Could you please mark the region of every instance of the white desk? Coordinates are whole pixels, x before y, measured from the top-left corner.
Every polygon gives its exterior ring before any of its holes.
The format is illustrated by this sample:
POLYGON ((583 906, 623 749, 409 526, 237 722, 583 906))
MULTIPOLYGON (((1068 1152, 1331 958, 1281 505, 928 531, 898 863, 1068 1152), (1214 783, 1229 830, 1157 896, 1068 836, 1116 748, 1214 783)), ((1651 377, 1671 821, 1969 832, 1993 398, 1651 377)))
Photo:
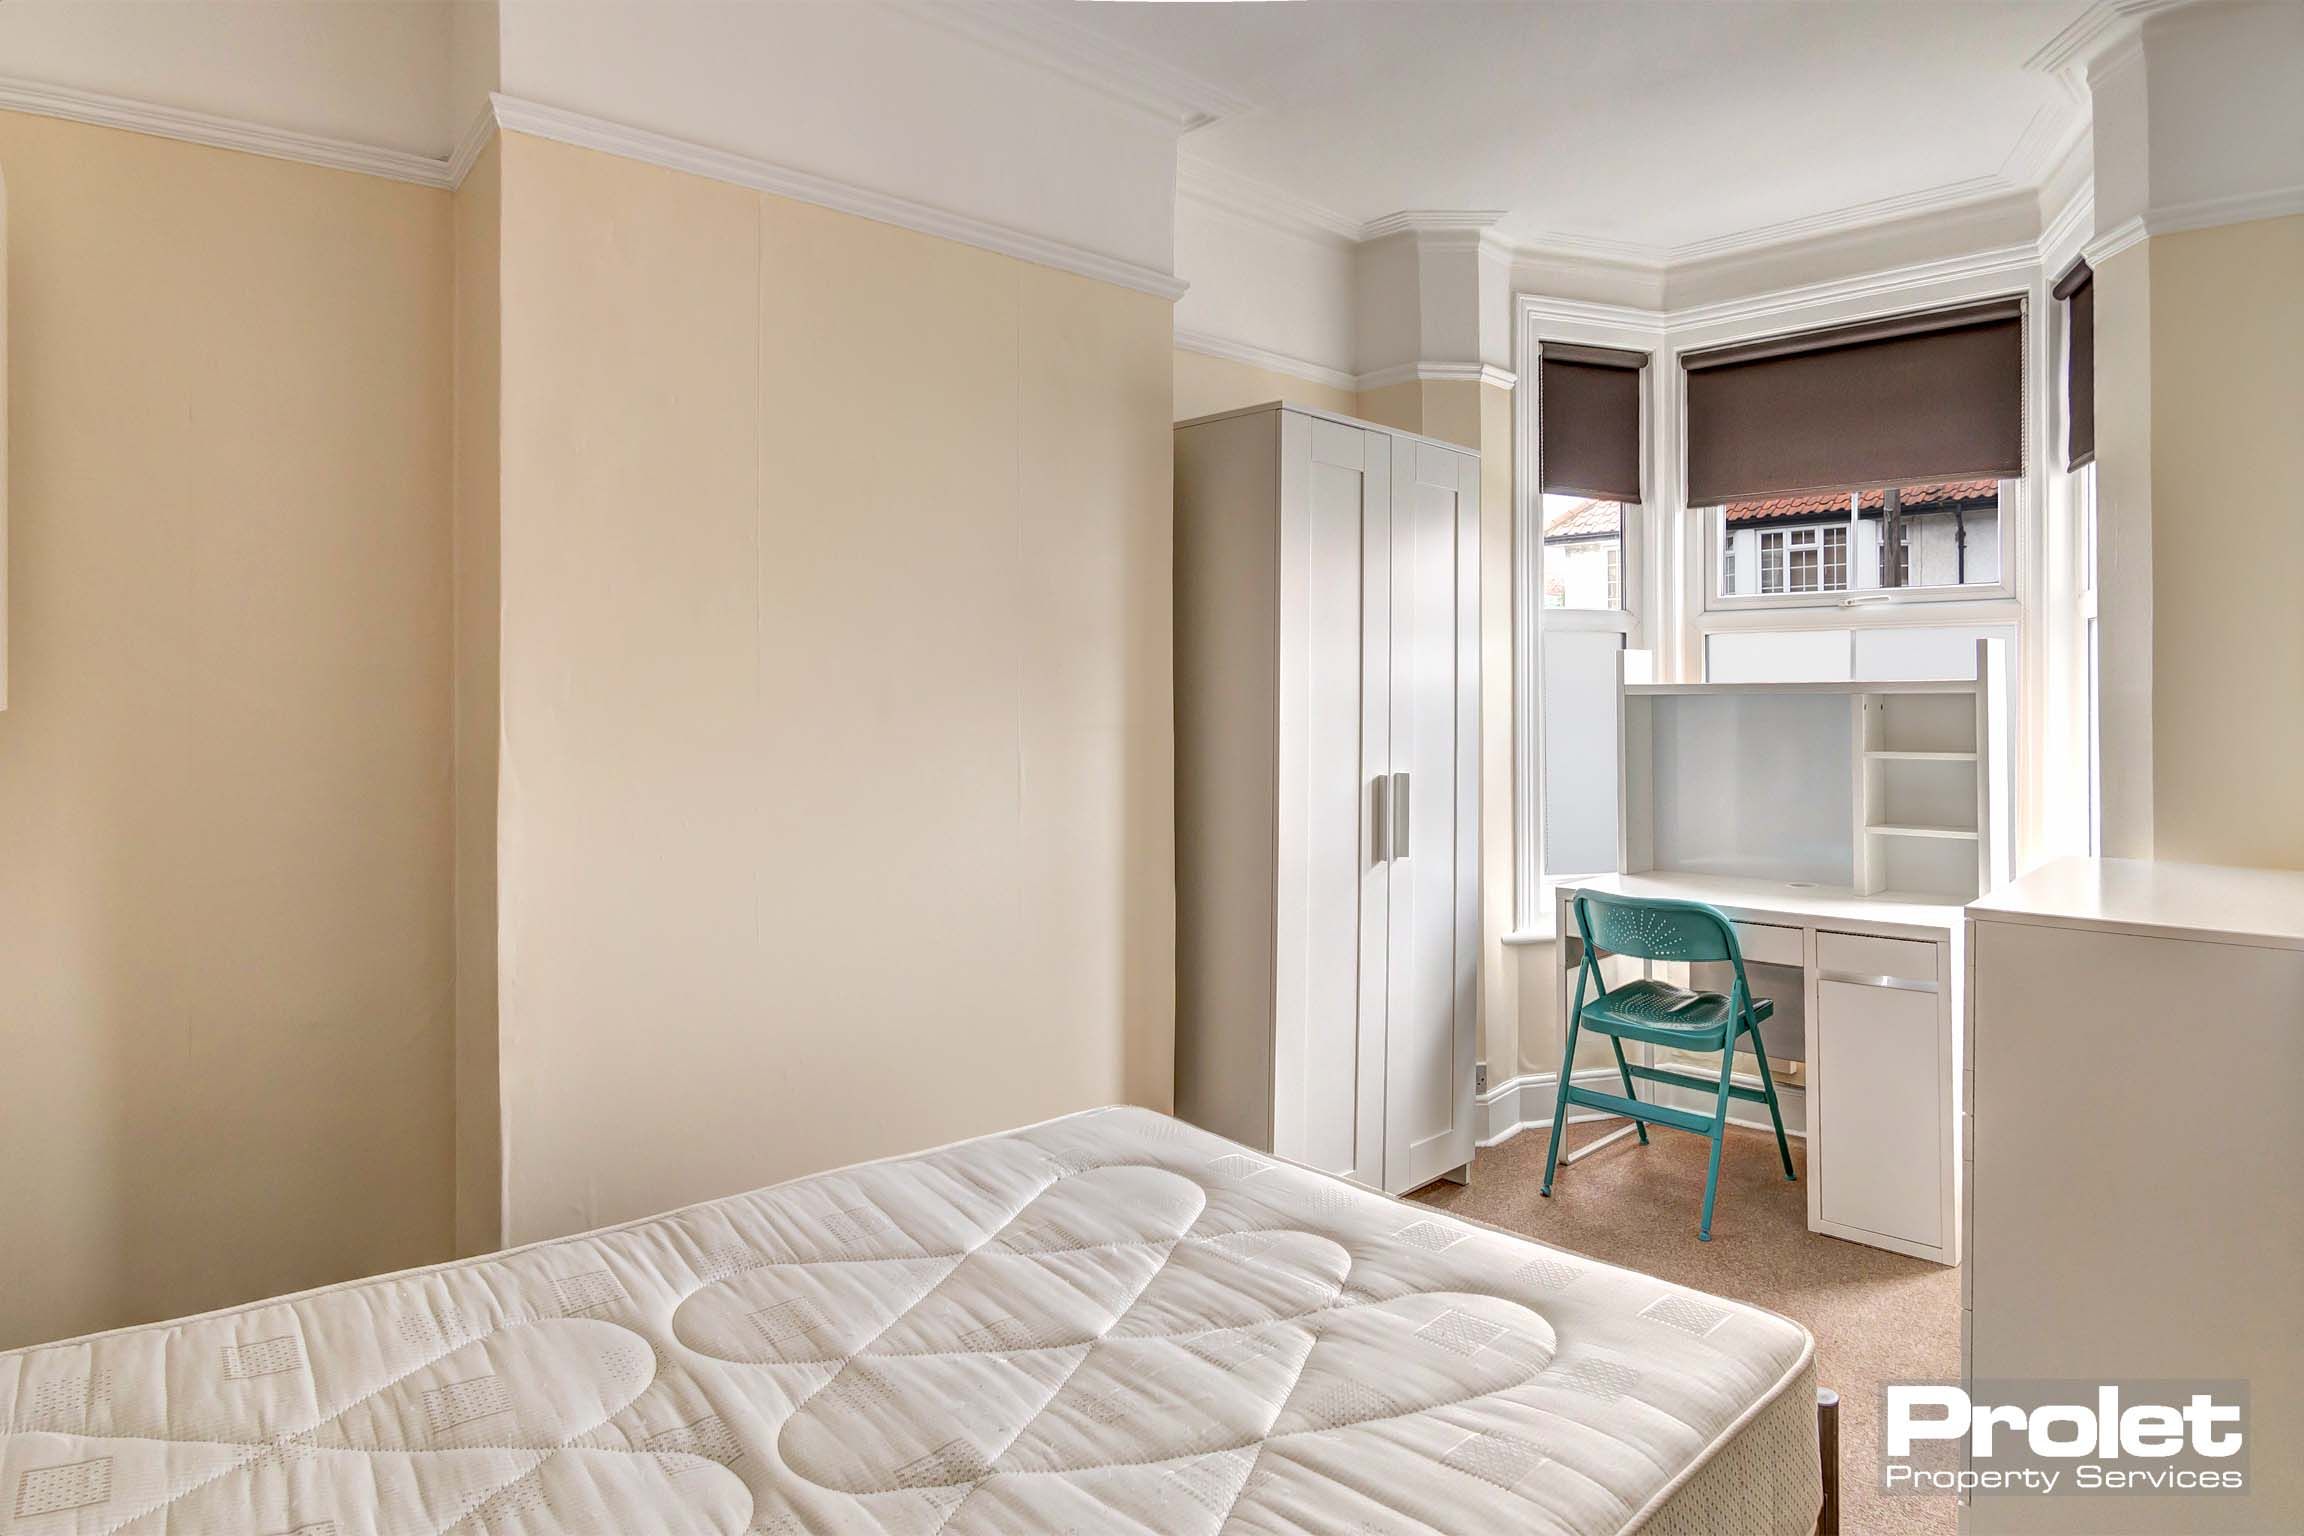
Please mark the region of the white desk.
POLYGON ((1974 1499, 1963 1528, 1971 1533, 2103 1531, 2179 1533, 2304 1530, 2304 1367, 2296 1274, 2304 1263, 2304 1205, 2295 1188, 2304 1150, 2296 1087, 2304 1077, 2304 872, 2074 857, 2032 872, 1968 908, 1973 1078, 1965 1366, 1970 1381, 2249 1381, 2250 1486, 2244 1495, 1974 1499))
MULTIPOLYGON (((1800 1103, 1808 1152, 1805 1178, 1810 1230, 1947 1264, 1960 1261, 1963 915, 1960 905, 1888 893, 1861 896, 1850 889, 1663 871, 1595 876, 1557 886, 1560 1014, 1564 1030, 1582 957, 1571 902, 1579 889, 1706 902, 1733 919, 1746 961, 1798 968, 1807 1072, 1800 1103)), ((1660 1102, 1673 1103, 1675 1090, 1658 1088, 1660 1102)), ((1755 993, 1770 996, 1770 988, 1756 977, 1755 993)))

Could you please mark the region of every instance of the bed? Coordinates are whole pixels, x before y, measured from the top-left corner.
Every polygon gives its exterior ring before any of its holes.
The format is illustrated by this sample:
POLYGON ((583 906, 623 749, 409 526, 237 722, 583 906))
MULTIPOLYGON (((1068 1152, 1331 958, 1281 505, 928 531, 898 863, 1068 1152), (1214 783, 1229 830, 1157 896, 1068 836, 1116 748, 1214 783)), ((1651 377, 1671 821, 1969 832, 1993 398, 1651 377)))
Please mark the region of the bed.
POLYGON ((1234 1533, 1643 1533, 1664 1536, 1807 1536, 1820 1500, 1812 1339, 1791 1321, 1374 1194, 1141 1110, 1112 1108, 790 1183, 586 1235, 193 1318, 0 1354, 0 1530, 12 1536, 641 1536, 959 1536, 1027 1532, 1168 1536, 1234 1533))

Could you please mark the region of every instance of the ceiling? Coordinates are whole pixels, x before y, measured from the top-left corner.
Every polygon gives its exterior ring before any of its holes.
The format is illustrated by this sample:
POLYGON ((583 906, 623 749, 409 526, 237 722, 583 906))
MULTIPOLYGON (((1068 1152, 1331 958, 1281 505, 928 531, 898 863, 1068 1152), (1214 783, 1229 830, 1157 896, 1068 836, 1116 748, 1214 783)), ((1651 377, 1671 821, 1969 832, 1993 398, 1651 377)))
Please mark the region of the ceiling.
POLYGON ((2089 8, 2085 0, 1376 0, 1217 4, 1047 0, 1075 27, 1205 81, 1250 104, 1191 132, 1183 154, 1362 222, 1404 209, 1502 210, 1499 231, 1519 243, 1657 261, 2032 186, 2086 126, 2082 104, 2053 74, 2026 62, 2089 8))

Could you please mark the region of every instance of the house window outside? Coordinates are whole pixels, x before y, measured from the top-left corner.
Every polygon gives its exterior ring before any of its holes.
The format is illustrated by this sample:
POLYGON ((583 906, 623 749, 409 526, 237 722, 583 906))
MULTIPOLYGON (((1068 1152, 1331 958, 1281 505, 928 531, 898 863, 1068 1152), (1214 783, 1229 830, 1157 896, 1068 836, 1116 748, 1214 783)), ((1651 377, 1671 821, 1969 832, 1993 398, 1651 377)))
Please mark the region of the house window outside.
POLYGON ((1621 503, 1548 493, 1543 496, 1543 607, 1556 610, 1616 611, 1622 608, 1622 536, 1625 509, 1621 503))
POLYGON ((1788 550, 1789 590, 1796 592, 1812 592, 1819 589, 1818 576, 1817 529, 1798 529, 1779 536, 1785 538, 1788 550))
POLYGON ((1763 594, 1780 594, 1786 590, 1785 533, 1779 529, 1759 533, 1761 564, 1761 590, 1763 594))
POLYGON ((1758 595, 1784 597, 1869 590, 1991 588, 2002 582, 2000 537, 2003 483, 1987 479, 1734 503, 1713 510, 1713 527, 1720 544, 1718 597, 1753 597, 1753 590, 1738 591, 1736 576, 1738 558, 1758 557, 1758 595))

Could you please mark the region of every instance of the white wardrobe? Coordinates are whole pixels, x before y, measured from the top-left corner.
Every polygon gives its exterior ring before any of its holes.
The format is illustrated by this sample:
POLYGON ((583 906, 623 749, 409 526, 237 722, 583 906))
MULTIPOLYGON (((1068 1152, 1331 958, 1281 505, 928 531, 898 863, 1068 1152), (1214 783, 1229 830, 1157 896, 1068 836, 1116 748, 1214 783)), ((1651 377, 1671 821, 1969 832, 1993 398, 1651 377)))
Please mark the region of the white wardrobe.
POLYGON ((1348 418, 1277 404, 1188 421, 1176 427, 1175 534, 1179 962, 1177 1112, 1202 1127, 1395 1193, 1465 1171, 1473 1154, 1478 863, 1478 456, 1463 449, 1348 418))

